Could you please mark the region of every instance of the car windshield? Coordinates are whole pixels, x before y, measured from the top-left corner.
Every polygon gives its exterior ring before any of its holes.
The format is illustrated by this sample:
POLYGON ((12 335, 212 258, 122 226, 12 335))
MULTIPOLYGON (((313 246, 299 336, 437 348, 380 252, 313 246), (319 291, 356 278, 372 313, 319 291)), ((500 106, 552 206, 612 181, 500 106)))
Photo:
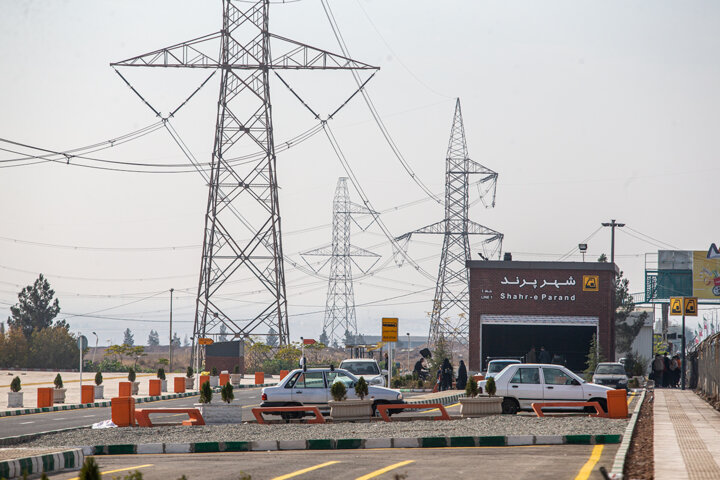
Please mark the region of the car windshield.
POLYGON ((494 361, 489 364, 488 369, 488 373, 497 373, 503 370, 507 366, 519 362, 507 361, 502 361, 494 362, 494 361))
POLYGON ((340 368, 347 370, 352 373, 358 375, 379 375, 380 373, 378 366, 375 362, 356 362, 350 361, 348 362, 341 362, 340 368))
POLYGON ((621 365, 598 365, 595 373, 598 374, 621 375, 625 375, 625 368, 621 365))

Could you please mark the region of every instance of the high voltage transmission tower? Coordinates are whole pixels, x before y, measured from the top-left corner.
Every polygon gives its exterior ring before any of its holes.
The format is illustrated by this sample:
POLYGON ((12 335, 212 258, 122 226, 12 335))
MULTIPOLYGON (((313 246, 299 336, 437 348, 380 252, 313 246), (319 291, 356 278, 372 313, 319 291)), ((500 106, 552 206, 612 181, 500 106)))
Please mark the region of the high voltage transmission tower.
POLYGON ((352 263, 365 273, 378 261, 380 256, 367 250, 351 245, 350 241, 351 233, 351 221, 360 227, 359 221, 353 216, 373 214, 369 209, 350 200, 347 184, 347 178, 339 177, 333 201, 332 244, 302 253, 303 257, 319 256, 328 258, 316 271, 330 263, 330 270, 323 326, 323 332, 327 337, 328 345, 340 340, 344 340, 346 332, 357 334, 357 330, 352 271, 352 263), (364 267, 355 261, 354 257, 363 257, 374 259, 370 265, 364 267))
POLYGON ((281 70, 354 70, 378 70, 372 66, 270 33, 269 28, 269 0, 259 0, 251 4, 223 0, 223 29, 214 33, 111 64, 126 67, 179 67, 221 70, 221 79, 204 232, 204 238, 194 326, 194 341, 209 336, 217 336, 222 324, 234 338, 265 334, 269 328, 275 329, 281 345, 289 343, 289 333, 279 205, 269 83, 269 72, 281 70), (233 311, 240 296, 251 296, 252 313, 239 318, 233 311), (253 282, 249 292, 241 294, 227 287, 240 282, 253 282), (250 161, 238 161, 238 157, 260 148, 261 156, 250 161), (284 52, 271 57, 271 42, 273 52, 284 52))
POLYGON ((441 336, 447 341, 465 346, 469 343, 469 275, 466 266, 466 261, 471 259, 470 235, 478 235, 488 237, 481 244, 486 245, 497 242, 495 250, 500 253, 503 234, 468 219, 470 175, 480 175, 480 180, 475 183, 488 185, 481 197, 492 191, 492 205, 494 207, 497 173, 471 160, 468 155, 460 103, 457 99, 446 160, 445 189, 445 218, 441 221, 408 233, 397 239, 408 242, 413 234, 436 234, 443 235, 443 244, 430 322, 428 342, 433 346, 441 336))

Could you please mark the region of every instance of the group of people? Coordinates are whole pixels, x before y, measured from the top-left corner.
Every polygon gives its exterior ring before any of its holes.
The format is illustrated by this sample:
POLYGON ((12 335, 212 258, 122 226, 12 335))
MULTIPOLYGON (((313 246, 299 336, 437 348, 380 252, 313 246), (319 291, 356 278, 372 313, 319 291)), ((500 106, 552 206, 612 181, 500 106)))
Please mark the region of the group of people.
POLYGON ((677 388, 680 381, 682 364, 680 357, 677 354, 671 357, 664 355, 657 354, 652 363, 652 368, 651 379, 654 380, 656 387, 672 388, 677 388))
POLYGON ((551 363, 552 358, 549 352, 545 348, 545 347, 541 345, 539 353, 536 350, 534 344, 526 355, 525 363, 536 363, 547 364, 551 363))
MULTIPOLYGON (((449 390, 453 388, 453 380, 455 380, 455 388, 459 390, 464 390, 468 379, 466 366, 463 360, 460 360, 457 372, 457 378, 454 374, 454 369, 448 358, 444 358, 442 363, 437 373, 437 380, 440 391, 449 390)), ((419 379, 426 379, 429 374, 423 363, 424 359, 420 358, 415 364, 413 372, 419 379)))

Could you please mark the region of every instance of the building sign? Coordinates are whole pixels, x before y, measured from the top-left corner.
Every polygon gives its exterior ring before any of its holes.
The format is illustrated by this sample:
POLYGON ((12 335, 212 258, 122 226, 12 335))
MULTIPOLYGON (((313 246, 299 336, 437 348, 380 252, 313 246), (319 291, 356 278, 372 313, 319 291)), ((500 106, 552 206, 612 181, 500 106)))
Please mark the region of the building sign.
POLYGON ((684 297, 684 314, 687 316, 697 316, 698 312, 698 301, 697 297, 684 297))
POLYGON ((398 342, 398 318, 382 318, 382 342, 398 342))
MULTIPOLYGON (((570 275, 559 279, 548 276, 530 276, 510 278, 504 276, 498 288, 499 293, 496 298, 502 301, 563 302, 576 302, 576 287, 577 281, 570 275)), ((493 293, 492 289, 484 289, 481 293, 481 299, 488 300, 493 300, 493 293)))
POLYGON ((599 275, 583 275, 583 291, 590 291, 599 292, 599 275))
POLYGON ((683 297, 670 297, 670 315, 677 316, 681 316, 683 313, 683 297))

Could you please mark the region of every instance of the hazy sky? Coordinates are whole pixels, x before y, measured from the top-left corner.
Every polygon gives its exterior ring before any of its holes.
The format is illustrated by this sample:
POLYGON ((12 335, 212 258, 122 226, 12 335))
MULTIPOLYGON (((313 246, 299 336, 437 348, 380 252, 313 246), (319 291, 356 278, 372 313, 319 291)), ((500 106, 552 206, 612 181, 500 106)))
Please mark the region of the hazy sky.
MULTIPOLYGON (((637 293, 644 289, 645 254, 664 248, 703 250, 720 239, 716 213, 720 115, 720 62, 720 5, 712 1, 520 1, 330 0, 353 57, 382 67, 367 89, 396 143, 419 177, 436 193, 444 189, 444 160, 456 96, 461 98, 470 157, 499 173, 496 208, 472 207, 470 218, 505 234, 504 248, 517 260, 557 260, 613 217, 628 224, 616 237, 616 260, 637 293)), ((19 290, 43 272, 51 282, 73 331, 98 332, 101 344, 121 341, 124 328, 132 328, 137 343, 145 343, 151 327, 166 341, 170 288, 175 288, 174 319, 180 337, 191 334, 207 191, 198 173, 124 173, 45 162, 34 165, 0 169, 0 319, 6 318, 19 290)), ((0 1, 0 138, 58 151, 96 144, 152 124, 158 120, 109 67, 109 63, 219 30, 221 23, 221 1, 0 1)), ((426 197, 391 153, 363 102, 356 97, 331 124, 365 191, 395 236, 442 219, 442 206, 429 201, 392 209, 426 197)), ((345 174, 322 133, 277 156, 285 253, 292 262, 303 262, 298 253, 330 242, 331 201, 338 177, 345 174)), ((398 316, 401 331, 426 335, 434 283, 407 266, 387 269, 354 283, 359 331, 377 335, 381 316, 398 316)), ((333 51, 340 51, 319 0, 305 0, 271 7, 271 31, 333 51)), ((291 337, 320 335, 327 283, 286 265, 291 337)), ((126 69, 122 73, 163 114, 173 110, 196 88, 209 72, 126 69)), ((219 82, 215 77, 175 117, 172 123, 197 159, 210 160, 219 82)), ((285 77, 320 114, 327 115, 355 90, 349 73, 299 72, 285 77)), ((180 164, 188 161, 163 128, 137 140, 91 154, 96 158, 137 163, 180 164)), ((270 84, 277 144, 313 126, 315 121, 279 81, 270 84)), ((441 239, 425 238, 410 246, 410 255, 435 276, 441 239)), ((377 228, 353 236, 353 243, 388 257, 391 247, 377 228)), ((609 251, 610 229, 602 229, 589 239, 588 260, 609 251)), ((0 147, 38 155, 35 151, 0 142, 0 147)), ((252 294, 238 287, 238 297, 252 302, 252 294)), ((17 159, 17 154, 0 151, 0 160, 17 159)))

